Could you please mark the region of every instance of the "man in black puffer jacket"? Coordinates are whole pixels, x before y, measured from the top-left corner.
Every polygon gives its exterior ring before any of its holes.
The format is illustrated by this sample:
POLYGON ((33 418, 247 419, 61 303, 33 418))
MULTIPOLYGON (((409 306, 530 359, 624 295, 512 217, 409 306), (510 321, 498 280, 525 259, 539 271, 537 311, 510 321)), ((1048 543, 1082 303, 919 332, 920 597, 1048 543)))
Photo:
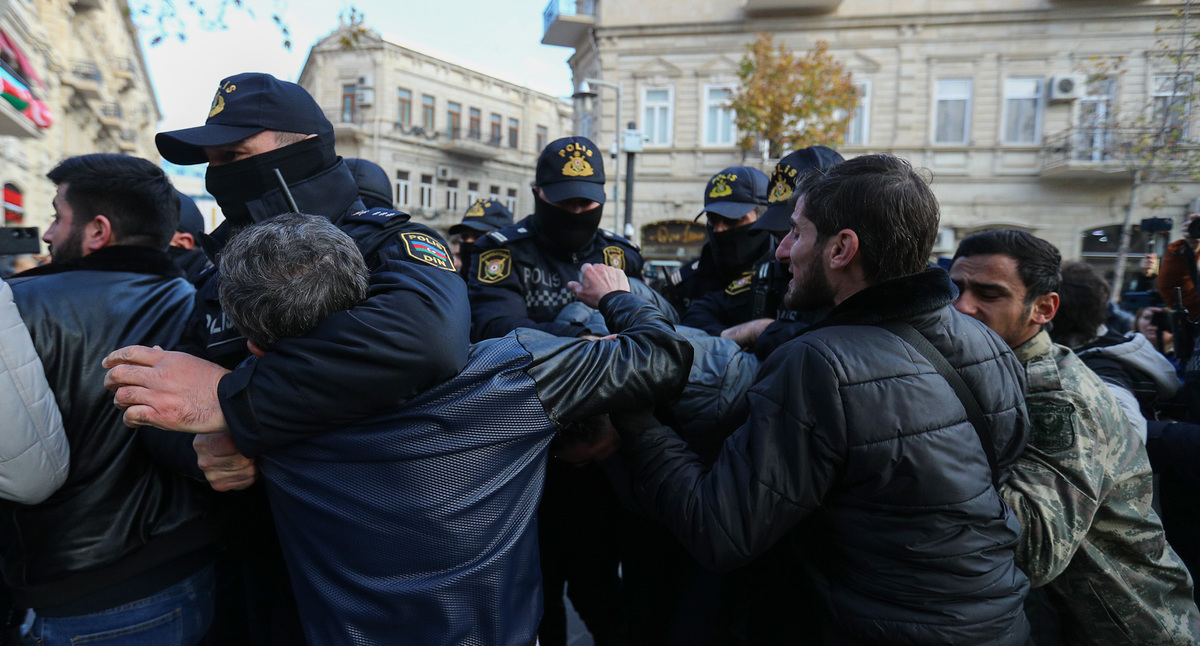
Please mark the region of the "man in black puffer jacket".
POLYGON ((1029 582, 1013 561, 1021 528, 995 489, 1024 447, 1027 429, 1022 368, 1002 340, 980 323, 953 310, 954 291, 944 270, 924 269, 938 228, 938 207, 932 192, 904 160, 873 154, 836 165, 798 196, 790 231, 776 253, 793 271, 786 302, 798 310, 834 305, 828 317, 770 355, 749 395, 751 418, 728 439, 712 468, 705 468, 672 432, 643 413, 614 418, 625 442, 622 451, 633 473, 635 495, 708 567, 726 569, 746 564, 777 544, 796 577, 809 577, 823 603, 824 643, 1018 645, 1026 642, 1029 628, 1022 609, 1029 582), (948 363, 946 374, 973 396, 982 412, 976 429, 954 388, 934 365, 948 363))

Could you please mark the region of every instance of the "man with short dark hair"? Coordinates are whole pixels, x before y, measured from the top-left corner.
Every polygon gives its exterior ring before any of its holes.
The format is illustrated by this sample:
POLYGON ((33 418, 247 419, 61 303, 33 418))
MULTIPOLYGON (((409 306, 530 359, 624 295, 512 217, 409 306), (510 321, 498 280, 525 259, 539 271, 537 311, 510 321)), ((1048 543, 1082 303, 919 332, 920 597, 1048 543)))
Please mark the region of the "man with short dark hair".
MULTIPOLYGON (((462 374, 393 409, 263 453, 261 464, 310 645, 411 643, 432 646, 465 644, 530 644, 534 639, 542 605, 537 546, 537 510, 552 437, 575 424, 615 410, 675 397, 686 378, 692 350, 656 309, 630 293, 623 273, 602 265, 584 265, 580 283, 570 286, 582 301, 600 308, 620 335, 610 340, 565 339, 526 328, 476 345, 462 374)), ((282 338, 304 333, 318 321, 355 305, 367 293, 367 269, 350 238, 322 218, 290 213, 248 228, 230 240, 221 259, 223 309, 247 338, 256 357, 267 357, 282 338)))
MULTIPOLYGON (((1058 311, 1061 255, 1051 243, 1021 231, 985 231, 966 237, 957 249, 950 272, 960 292, 955 308, 987 324, 1016 352, 1028 380, 1028 407, 1032 430, 1029 443, 1012 468, 1012 475, 1000 490, 1023 526, 1016 559, 1035 587, 1043 587, 1061 622, 1062 644, 1195 644, 1200 637, 1200 615, 1192 599, 1192 579, 1165 540, 1161 522, 1151 506, 1154 484, 1145 448, 1105 384, 1068 348, 1054 344, 1045 329, 1058 311)), ((1035 638, 1056 632, 1037 622, 1035 638)))
POLYGON ((872 154, 843 162, 804 188, 776 257, 789 263, 792 274, 785 305, 797 309, 833 307, 827 317, 770 355, 749 395, 750 419, 727 440, 711 469, 704 467, 673 433, 644 414, 613 417, 624 441, 622 452, 634 475, 634 493, 706 567, 728 569, 747 563, 772 548, 796 579, 810 578, 824 607, 813 614, 824 623, 825 643, 888 644, 1025 644, 1029 632, 1021 606, 1029 586, 1012 555, 1021 529, 995 489, 1024 444, 1026 430, 1021 369, 1011 352, 982 325, 952 309, 953 289, 944 271, 925 267, 938 230, 938 204, 928 186, 903 159, 872 154), (973 401, 983 414, 969 413, 973 401))
POLYGON ((176 189, 180 204, 179 223, 170 244, 168 252, 189 281, 194 281, 205 268, 210 264, 207 256, 200 246, 199 238, 204 234, 204 219, 192 198, 176 189))
POLYGON ((57 186, 54 222, 46 234, 55 261, 11 280, 12 291, 58 402, 71 451, 67 481, 51 497, 36 505, 8 506, 3 518, 5 579, 19 605, 33 608, 37 616, 28 639, 43 645, 73 644, 100 634, 122 634, 127 643, 192 644, 202 637, 212 617, 213 572, 211 546, 216 534, 206 521, 199 487, 153 461, 143 441, 160 430, 128 430, 105 388, 101 360, 112 350, 129 344, 171 346, 176 343, 192 310, 194 291, 166 253, 178 219, 178 197, 164 173, 149 161, 120 155, 98 154, 67 158, 47 175, 57 186))

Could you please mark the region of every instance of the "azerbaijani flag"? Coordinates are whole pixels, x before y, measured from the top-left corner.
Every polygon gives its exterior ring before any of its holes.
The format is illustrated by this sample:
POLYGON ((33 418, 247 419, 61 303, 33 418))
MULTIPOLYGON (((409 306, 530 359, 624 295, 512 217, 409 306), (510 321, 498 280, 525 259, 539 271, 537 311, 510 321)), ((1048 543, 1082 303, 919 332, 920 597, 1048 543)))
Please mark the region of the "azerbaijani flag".
POLYGON ((411 244, 415 251, 416 250, 439 258, 447 262, 450 262, 449 256, 436 245, 431 244, 418 240, 412 240, 411 244))

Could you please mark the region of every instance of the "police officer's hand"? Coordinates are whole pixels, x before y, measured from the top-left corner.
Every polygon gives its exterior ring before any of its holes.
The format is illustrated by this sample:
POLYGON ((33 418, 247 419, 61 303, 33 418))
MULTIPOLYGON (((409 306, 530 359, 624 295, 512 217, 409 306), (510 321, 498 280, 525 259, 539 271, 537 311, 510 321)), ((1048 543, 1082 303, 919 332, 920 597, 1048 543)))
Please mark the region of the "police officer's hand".
POLYGON ((579 282, 573 281, 568 282, 568 287, 574 291, 578 300, 593 308, 598 308, 600 300, 606 295, 614 291, 630 291, 630 286, 628 278, 622 271, 606 265, 586 263, 581 266, 581 278, 579 282))
POLYGON ((253 484, 257 478, 257 472, 254 460, 239 453, 229 433, 209 433, 196 436, 193 441, 193 447, 197 455, 197 463, 204 473, 211 487, 217 491, 228 491, 244 489, 253 484))
POLYGON ((720 337, 733 340, 743 347, 749 347, 753 346, 766 327, 773 323, 774 319, 766 318, 749 321, 723 330, 720 337))
POLYGON ((217 386, 221 378, 230 372, 220 366, 185 353, 165 351, 157 347, 129 346, 115 351, 104 359, 103 366, 109 370, 105 378, 105 387, 115 393, 114 403, 125 412, 122 420, 128 427, 151 426, 163 429, 193 433, 215 433, 229 430, 217 397, 217 386))

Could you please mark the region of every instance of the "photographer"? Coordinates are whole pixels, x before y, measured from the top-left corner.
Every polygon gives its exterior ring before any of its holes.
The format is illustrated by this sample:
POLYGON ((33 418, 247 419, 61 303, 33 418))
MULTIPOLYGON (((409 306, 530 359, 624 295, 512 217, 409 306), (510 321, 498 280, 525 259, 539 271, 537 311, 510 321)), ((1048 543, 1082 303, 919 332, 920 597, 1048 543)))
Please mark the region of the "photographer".
POLYGON ((1198 282, 1196 249, 1200 244, 1200 213, 1192 213, 1187 216, 1185 231, 1183 238, 1170 243, 1162 259, 1157 280, 1159 292, 1171 306, 1177 307, 1178 303, 1173 302, 1176 287, 1181 288, 1184 307, 1189 311, 1191 320, 1196 321, 1200 316, 1200 293, 1196 292, 1198 282))

